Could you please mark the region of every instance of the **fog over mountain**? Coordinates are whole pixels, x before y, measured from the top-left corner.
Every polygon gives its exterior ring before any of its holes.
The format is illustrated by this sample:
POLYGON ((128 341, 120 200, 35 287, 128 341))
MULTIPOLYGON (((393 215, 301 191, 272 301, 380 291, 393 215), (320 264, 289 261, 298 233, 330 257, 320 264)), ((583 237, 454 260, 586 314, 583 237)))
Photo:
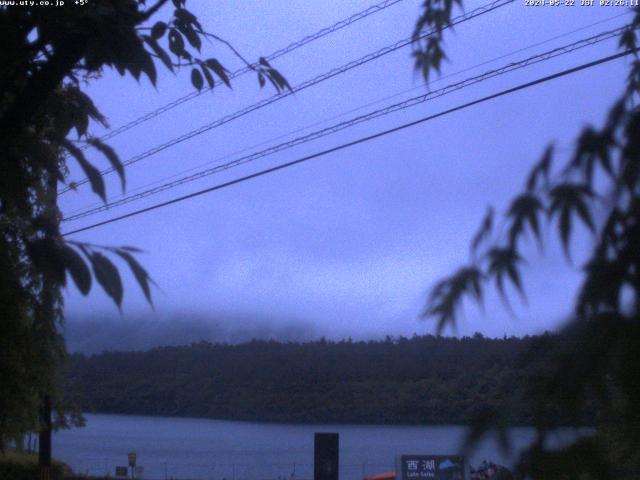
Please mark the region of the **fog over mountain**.
POLYGON ((111 351, 147 350, 159 346, 185 345, 204 340, 213 343, 240 343, 254 339, 276 339, 283 342, 312 340, 327 334, 309 322, 282 319, 278 320, 257 316, 246 316, 217 313, 206 314, 200 313, 186 313, 167 315, 147 314, 119 316, 115 313, 110 315, 106 313, 87 317, 71 316, 65 321, 64 334, 69 352, 90 354, 111 351))

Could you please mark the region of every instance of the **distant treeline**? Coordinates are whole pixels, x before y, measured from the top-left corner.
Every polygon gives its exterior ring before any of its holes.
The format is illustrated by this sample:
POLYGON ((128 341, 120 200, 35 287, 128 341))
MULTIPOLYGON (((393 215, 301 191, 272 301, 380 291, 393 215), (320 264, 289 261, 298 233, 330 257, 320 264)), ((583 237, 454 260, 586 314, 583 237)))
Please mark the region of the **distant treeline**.
MULTIPOLYGON (((67 392, 86 412, 205 417, 220 419, 278 422, 320 422, 394 424, 467 424, 483 412, 499 411, 506 414, 510 425, 527 425, 532 423, 530 400, 523 379, 535 374, 541 368, 540 361, 523 360, 522 353, 530 350, 537 337, 491 339, 478 334, 472 337, 458 338, 419 336, 411 338, 388 338, 383 341, 321 341, 302 343, 283 343, 272 341, 254 341, 238 345, 195 343, 189 346, 157 348, 146 352, 113 352, 90 356, 71 354, 67 376, 67 392)), ((594 416, 588 412, 583 423, 591 423, 594 416)))

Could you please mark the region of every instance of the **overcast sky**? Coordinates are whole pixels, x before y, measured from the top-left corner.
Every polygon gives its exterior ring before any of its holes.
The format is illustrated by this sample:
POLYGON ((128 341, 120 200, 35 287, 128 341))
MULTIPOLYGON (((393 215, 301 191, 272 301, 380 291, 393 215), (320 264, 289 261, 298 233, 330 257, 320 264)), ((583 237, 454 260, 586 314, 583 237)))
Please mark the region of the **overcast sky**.
MULTIPOLYGON (((84 323, 96 317, 111 317, 124 336, 154 316, 158 324, 196 318, 201 324, 226 322, 225 334, 259 324, 261 334, 290 339, 290 332, 363 338, 433 332, 435 325, 418 320, 428 289, 436 280, 467 261, 469 241, 490 203, 502 212, 522 185, 528 170, 551 140, 561 147, 558 158, 564 161, 577 133, 588 122, 599 123, 623 86, 628 60, 623 59, 486 103, 297 166, 133 218, 74 235, 73 239, 112 245, 134 245, 146 251, 140 258, 162 290, 154 290, 154 313, 127 272, 123 316, 96 287, 87 299, 69 287, 66 297, 68 317, 84 323)), ((303 134, 425 91, 422 77, 414 71, 409 48, 404 48, 143 160, 127 170, 128 192, 192 168, 237 158, 238 150, 256 151, 301 134, 291 132, 317 123, 303 134), (373 102, 377 104, 348 113, 373 102)), ((526 7, 520 1, 460 25, 446 35, 448 62, 433 89, 627 23, 623 7, 526 7), (579 31, 459 74, 454 73, 577 29, 579 31)), ((205 27, 230 41, 247 58, 255 60, 369 6, 373 0, 226 0, 214 2, 189 0, 188 5, 205 27)), ((610 41, 514 72, 426 103, 104 213, 62 225, 66 231, 229 180, 434 113, 529 80, 615 52, 617 41, 610 41)), ((524 306, 513 296, 515 315, 509 314, 491 292, 484 312, 468 304, 457 334, 520 335, 557 327, 570 310, 579 277, 580 254, 572 266, 565 264, 558 248, 548 248, 541 257, 532 245, 524 272, 529 301, 524 306)), ((293 86, 409 36, 420 10, 420 1, 406 0, 274 61, 293 86)), ((253 74, 234 80, 232 90, 221 87, 110 140, 123 160, 274 94, 268 86, 261 90, 253 74)), ((188 70, 179 75, 161 74, 157 88, 108 72, 86 89, 115 128, 191 91, 188 70)), ((97 203, 87 186, 59 198, 66 216, 97 203)), ((213 43, 204 47, 233 71, 243 65, 223 45, 213 43)), ((120 192, 116 177, 108 180, 109 197, 118 200, 120 192)), ((216 337, 220 330, 192 329, 193 336, 216 337)), ((468 11, 484 3, 472 0, 464 5, 468 11)), ((589 245, 584 236, 581 251, 589 245)))

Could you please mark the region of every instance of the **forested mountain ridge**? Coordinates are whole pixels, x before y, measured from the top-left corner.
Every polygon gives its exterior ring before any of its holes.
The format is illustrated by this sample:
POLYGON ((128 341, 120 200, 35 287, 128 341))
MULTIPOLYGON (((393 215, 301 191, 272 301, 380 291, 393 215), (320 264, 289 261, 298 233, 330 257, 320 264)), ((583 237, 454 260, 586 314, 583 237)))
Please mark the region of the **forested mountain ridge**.
MULTIPOLYGON (((67 394, 89 412, 203 417, 249 421, 400 424, 468 424, 480 413, 498 410, 507 412, 510 424, 530 425, 532 418, 523 378, 535 374, 542 366, 521 356, 536 342, 537 337, 490 339, 477 334, 463 339, 428 336, 368 341, 281 343, 273 341, 256 341, 235 345, 202 342, 180 347, 163 347, 143 352, 107 352, 94 356, 71 355, 66 376, 67 394)), ((581 423, 591 423, 594 418, 593 410, 582 417, 581 423)))

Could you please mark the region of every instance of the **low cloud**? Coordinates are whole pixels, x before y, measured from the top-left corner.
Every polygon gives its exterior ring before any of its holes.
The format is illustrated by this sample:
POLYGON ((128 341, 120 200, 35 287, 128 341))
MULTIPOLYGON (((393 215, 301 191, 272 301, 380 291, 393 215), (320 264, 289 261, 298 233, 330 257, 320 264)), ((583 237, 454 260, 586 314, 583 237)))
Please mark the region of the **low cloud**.
POLYGON ((254 339, 288 341, 303 341, 317 338, 323 334, 313 325, 307 322, 290 320, 262 318, 250 315, 245 316, 220 314, 183 313, 160 317, 152 315, 126 316, 121 317, 105 315, 87 316, 72 316, 67 319, 64 326, 64 335, 69 352, 90 354, 111 351, 147 350, 159 346, 183 345, 201 341, 228 343, 241 343, 254 339))

